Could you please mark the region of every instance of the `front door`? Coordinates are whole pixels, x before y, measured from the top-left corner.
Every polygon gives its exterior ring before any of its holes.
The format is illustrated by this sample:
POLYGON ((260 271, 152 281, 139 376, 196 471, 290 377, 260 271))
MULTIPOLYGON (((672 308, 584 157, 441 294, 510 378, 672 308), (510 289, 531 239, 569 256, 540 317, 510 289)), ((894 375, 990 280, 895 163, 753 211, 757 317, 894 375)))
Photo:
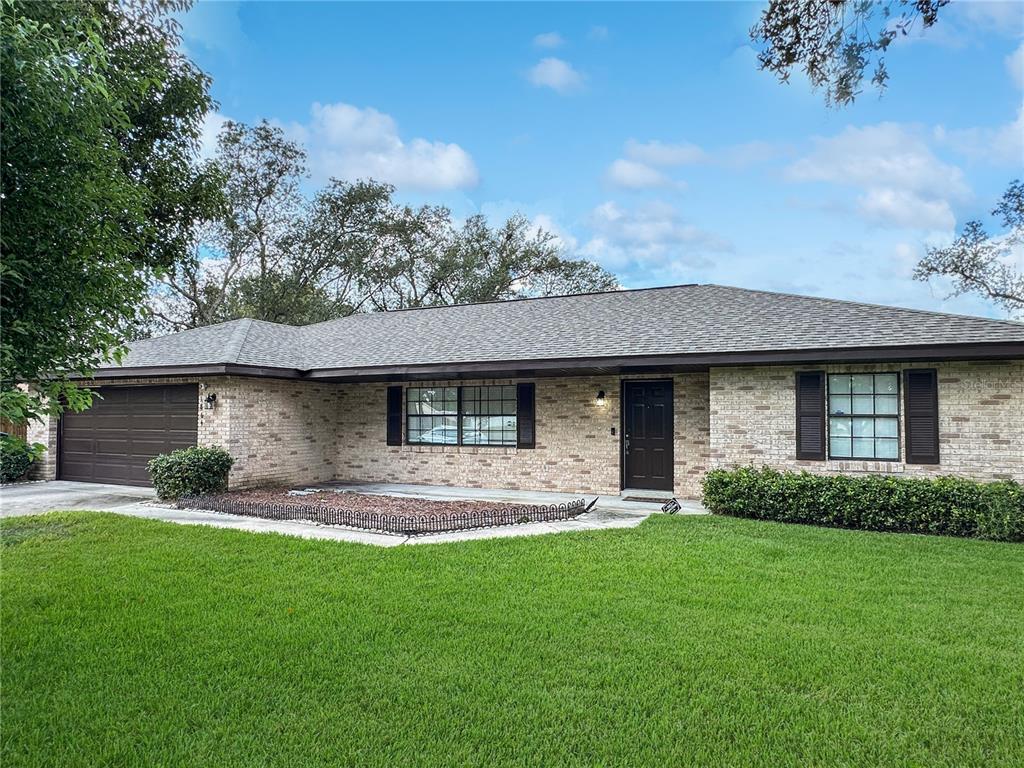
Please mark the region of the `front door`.
POLYGON ((658 381, 623 381, 622 470, 622 487, 628 489, 673 490, 673 389, 671 380, 658 381))

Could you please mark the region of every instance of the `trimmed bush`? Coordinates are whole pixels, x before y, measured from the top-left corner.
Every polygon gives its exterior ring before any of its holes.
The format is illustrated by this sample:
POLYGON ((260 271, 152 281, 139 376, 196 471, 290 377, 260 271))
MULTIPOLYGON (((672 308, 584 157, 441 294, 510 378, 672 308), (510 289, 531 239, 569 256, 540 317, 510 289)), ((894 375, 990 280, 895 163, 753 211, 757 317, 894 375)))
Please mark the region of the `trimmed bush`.
POLYGON ((954 477, 924 479, 887 476, 829 476, 749 467, 732 470, 713 470, 706 474, 703 485, 703 503, 711 513, 774 521, 879 531, 892 531, 967 537, 1005 541, 1024 541, 1024 487, 1014 481, 980 482, 954 477))
POLYGON ((227 489, 229 472, 234 460, 227 451, 218 447, 193 447, 174 451, 168 454, 160 455, 149 461, 147 467, 158 495, 162 499, 175 499, 183 497, 223 492, 227 489))
POLYGON ((34 461, 33 450, 23 441, 5 434, 0 439, 0 483, 8 483, 18 481, 24 477, 34 461))

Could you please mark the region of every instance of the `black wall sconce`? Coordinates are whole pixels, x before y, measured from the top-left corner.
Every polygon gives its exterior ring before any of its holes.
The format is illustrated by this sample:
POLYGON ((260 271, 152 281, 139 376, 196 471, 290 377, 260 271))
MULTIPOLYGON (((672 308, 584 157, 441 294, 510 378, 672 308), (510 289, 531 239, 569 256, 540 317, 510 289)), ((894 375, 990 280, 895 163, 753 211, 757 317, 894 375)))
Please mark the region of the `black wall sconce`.
POLYGON ((216 402, 216 393, 209 393, 205 398, 204 403, 204 407, 206 410, 210 410, 214 409, 216 402))
POLYGON ((600 390, 597 394, 596 401, 597 406, 604 406, 606 401, 605 392, 604 390, 600 390))

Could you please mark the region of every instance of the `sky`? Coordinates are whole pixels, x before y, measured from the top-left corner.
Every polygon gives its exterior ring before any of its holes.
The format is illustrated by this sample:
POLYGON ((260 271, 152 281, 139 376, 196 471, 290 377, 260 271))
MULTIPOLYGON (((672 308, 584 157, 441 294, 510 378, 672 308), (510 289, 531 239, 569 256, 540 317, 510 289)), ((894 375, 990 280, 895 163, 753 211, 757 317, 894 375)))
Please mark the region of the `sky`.
POLYGON ((984 3, 959 0, 942 9, 937 25, 895 43, 887 57, 891 84, 881 96, 869 86, 851 107, 831 109, 800 75, 785 85, 759 69, 748 31, 764 7, 759 3, 476 3, 200 2, 182 18, 184 49, 212 79, 217 108, 205 121, 203 150, 208 153, 224 118, 251 123, 266 117, 305 145, 310 158, 310 192, 329 178, 388 180, 403 203, 447 205, 458 219, 482 212, 494 226, 517 211, 558 237, 565 256, 593 259, 615 274, 624 288, 709 282, 743 287, 997 317, 1002 311, 977 296, 947 298, 948 285, 913 281, 911 271, 927 245, 945 245, 972 218, 996 227, 989 214, 1012 179, 1024 177, 1024 2, 984 3))

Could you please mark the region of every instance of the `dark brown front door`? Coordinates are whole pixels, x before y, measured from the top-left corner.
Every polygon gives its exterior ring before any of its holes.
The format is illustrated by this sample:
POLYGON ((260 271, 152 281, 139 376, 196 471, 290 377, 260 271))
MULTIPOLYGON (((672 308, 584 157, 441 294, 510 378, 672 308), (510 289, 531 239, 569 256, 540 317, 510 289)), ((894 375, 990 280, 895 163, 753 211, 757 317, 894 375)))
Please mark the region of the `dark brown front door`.
POLYGON ((672 380, 660 381, 623 381, 623 432, 622 436, 623 464, 622 486, 627 489, 673 490, 673 401, 672 380))
POLYGON ((149 486, 151 482, 146 466, 150 458, 177 449, 196 445, 197 440, 198 404, 198 386, 194 384, 183 385, 122 387, 101 387, 97 390, 102 397, 94 399, 92 407, 82 413, 65 413, 61 421, 59 460, 59 478, 66 480, 149 486))

